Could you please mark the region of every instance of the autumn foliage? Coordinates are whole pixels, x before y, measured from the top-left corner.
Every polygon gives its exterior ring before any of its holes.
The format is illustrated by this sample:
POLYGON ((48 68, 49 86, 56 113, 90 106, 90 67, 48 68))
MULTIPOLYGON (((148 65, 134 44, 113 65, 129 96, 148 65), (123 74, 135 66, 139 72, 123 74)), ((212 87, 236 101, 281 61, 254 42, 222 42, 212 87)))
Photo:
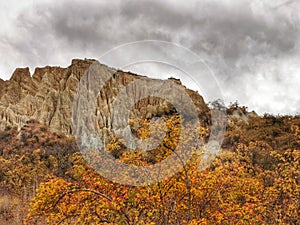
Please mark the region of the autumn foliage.
MULTIPOLYGON (((201 170, 202 156, 205 151, 206 145, 193 146, 186 142, 186 147, 193 152, 193 156, 181 170, 169 179, 147 186, 127 186, 112 182, 101 176, 87 164, 72 139, 52 133, 33 121, 26 125, 31 128, 20 134, 13 127, 1 133, 0 180, 1 188, 11 195, 17 196, 26 214, 21 218, 25 224, 159 224, 187 224, 191 225, 202 224, 214 225, 219 224, 300 224, 300 117, 264 115, 264 117, 253 117, 246 121, 233 120, 228 126, 220 155, 215 158, 208 168, 201 170)), ((157 124, 159 129, 166 129, 166 136, 156 149, 145 152, 128 150, 118 139, 112 139, 106 150, 119 160, 132 165, 149 165, 157 163, 169 156, 177 146, 181 132, 194 133, 188 130, 182 131, 179 125, 182 119, 176 115, 166 116, 162 124, 157 124)), ((145 138, 150 135, 149 124, 151 119, 129 121, 137 138, 145 138)), ((197 138, 205 141, 209 128, 199 127, 197 138)))

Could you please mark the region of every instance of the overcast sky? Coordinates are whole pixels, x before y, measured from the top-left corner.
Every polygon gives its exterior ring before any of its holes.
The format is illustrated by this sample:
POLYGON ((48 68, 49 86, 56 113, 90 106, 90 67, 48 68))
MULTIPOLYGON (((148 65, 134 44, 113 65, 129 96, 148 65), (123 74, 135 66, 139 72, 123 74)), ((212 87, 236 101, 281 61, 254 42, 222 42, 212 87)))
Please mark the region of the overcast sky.
MULTIPOLYGON (((147 1, 139 0, 134 1, 120 0, 71 1, 67 0, 54 1, 44 0, 12 0, 8 1, 0 0, 0 17, 1 21, 0 32, 0 77, 8 80, 16 67, 30 67, 33 73, 35 67, 50 65, 68 66, 73 58, 93 58, 97 59, 104 53, 112 48, 125 43, 143 40, 159 40, 173 42, 181 45, 198 54, 213 71, 223 93, 224 98, 227 103, 237 101, 262 114, 266 112, 276 114, 294 114, 300 112, 300 0, 201 0, 195 1, 151 0, 147 1)), ((160 72, 166 73, 167 69, 159 69, 148 70, 161 77, 160 72)), ((138 49, 128 51, 128 55, 144 53, 138 49)), ((205 101, 211 101, 214 97, 210 97, 205 101)), ((135 70, 135 66, 129 69, 135 70)), ((192 85, 188 81, 186 85, 192 85)), ((210 82, 206 80, 201 83, 210 82)))

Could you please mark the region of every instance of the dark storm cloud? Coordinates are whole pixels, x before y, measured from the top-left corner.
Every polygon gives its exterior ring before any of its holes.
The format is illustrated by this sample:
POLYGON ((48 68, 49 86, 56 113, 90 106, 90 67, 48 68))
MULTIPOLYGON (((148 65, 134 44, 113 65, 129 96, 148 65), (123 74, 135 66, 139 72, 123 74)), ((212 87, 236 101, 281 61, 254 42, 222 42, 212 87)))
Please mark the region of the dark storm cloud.
MULTIPOLYGON (((295 22, 275 11, 267 14, 257 14, 251 9, 248 1, 242 1, 238 3, 226 4, 221 1, 215 2, 199 3, 191 2, 191 7, 186 7, 182 10, 170 4, 159 1, 124 1, 116 5, 93 2, 73 1, 64 1, 56 5, 39 5, 31 15, 19 16, 18 27, 22 27, 29 36, 29 40, 36 40, 26 44, 33 49, 43 47, 42 43, 43 39, 47 39, 47 35, 52 35, 57 39, 63 41, 65 45, 77 48, 111 47, 124 42, 147 39, 159 39, 178 42, 188 46, 195 51, 205 51, 210 54, 220 54, 228 63, 234 62, 248 54, 266 54, 274 56, 292 51, 299 39, 299 26, 295 26, 295 22)), ((15 45, 18 49, 18 43, 11 43, 15 45)))
MULTIPOLYGON (((256 84, 260 70, 265 70, 264 65, 268 64, 268 60, 280 63, 281 59, 289 60, 299 56, 299 17, 296 6, 291 3, 287 6, 281 5, 272 8, 260 1, 202 1, 189 1, 178 3, 150 0, 152 1, 114 1, 110 3, 102 1, 62 1, 58 3, 41 3, 19 15, 13 32, 1 38, 2 49, 8 53, 7 58, 19 60, 14 67, 18 66, 20 61, 32 67, 45 64, 68 64, 70 59, 76 57, 98 57, 111 48, 123 43, 148 39, 156 39, 179 43, 200 54, 214 70, 228 101, 240 99, 242 103, 251 105, 253 93, 244 91, 248 85, 250 79, 256 84)), ((277 64, 274 71, 267 74, 269 83, 284 82, 282 76, 277 72, 277 64)), ((271 103, 267 107, 272 112, 271 103)), ((139 54, 138 48, 136 53, 128 54, 139 54)), ((293 66, 298 63, 293 61, 293 66)))
MULTIPOLYGON (((109 4, 103 5, 103 4, 84 2, 75 2, 64 2, 56 6, 45 6, 41 5, 39 11, 43 14, 43 7, 47 11, 42 18, 48 24, 42 24, 46 32, 51 32, 71 43, 81 44, 83 46, 90 45, 94 46, 105 42, 111 45, 124 42, 145 39, 162 39, 172 41, 177 38, 184 43, 191 45, 192 49, 201 50, 206 47, 210 51, 220 53, 228 60, 240 58, 245 53, 251 51, 255 54, 262 52, 267 52, 274 55, 284 52, 290 52, 298 41, 299 33, 299 27, 295 26, 294 22, 275 11, 266 16, 264 15, 256 15, 245 1, 228 5, 220 1, 203 4, 191 4, 191 8, 183 10, 172 7, 172 4, 155 1, 123 1, 116 7, 109 4)), ((24 17, 20 19, 24 22, 24 17)))
POLYGON ((170 5, 151 1, 142 2, 128 4, 124 4, 121 12, 127 23, 138 18, 143 25, 147 28, 145 35, 150 34, 158 30, 164 31, 169 37, 176 36, 181 36, 181 32, 187 32, 186 39, 190 39, 193 49, 201 48, 205 43, 210 44, 213 50, 221 50, 226 59, 238 58, 249 49, 247 42, 253 41, 253 44, 260 45, 259 51, 263 51, 268 50, 272 53, 290 51, 295 45, 295 43, 298 39, 299 29, 295 28, 293 23, 279 14, 273 13, 270 18, 264 18, 263 15, 255 15, 248 4, 244 1, 230 5, 223 4, 221 1, 204 4, 193 4, 189 10, 181 11, 179 10, 175 11, 170 5))

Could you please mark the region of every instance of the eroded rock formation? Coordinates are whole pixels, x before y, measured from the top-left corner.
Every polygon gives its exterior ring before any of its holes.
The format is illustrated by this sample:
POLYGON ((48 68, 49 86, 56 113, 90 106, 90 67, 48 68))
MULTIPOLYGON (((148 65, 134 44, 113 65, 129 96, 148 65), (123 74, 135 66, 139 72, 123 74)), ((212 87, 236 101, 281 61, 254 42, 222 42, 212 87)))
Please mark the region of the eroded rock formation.
MULTIPOLYGON (((48 126, 51 131, 64 133, 68 135, 72 134, 72 113, 74 100, 80 80, 84 75, 91 64, 95 63, 95 60, 84 60, 74 59, 69 67, 65 68, 47 66, 43 68, 36 68, 32 77, 28 68, 16 69, 10 80, 6 81, 0 80, 0 129, 4 129, 7 126, 16 126, 20 128, 30 119, 34 119, 48 126)), ((132 82, 142 78, 145 86, 149 84, 152 79, 113 69, 101 64, 102 72, 113 74, 96 99, 95 117, 99 128, 107 127, 109 130, 113 124, 118 125, 118 123, 112 123, 119 120, 113 116, 111 108, 114 100, 118 94, 124 87, 129 96, 133 98, 140 96, 146 87, 135 85, 128 85, 132 82)), ((132 110, 132 115, 135 116, 149 117, 171 112, 175 109, 170 103, 161 98, 148 97, 138 102, 132 110)), ((187 89, 178 80, 170 79, 162 82, 171 82, 182 87, 191 98, 203 123, 209 123, 209 110, 203 99, 197 92, 187 89)), ((180 95, 173 98, 183 98, 180 95)), ((169 92, 172 90, 160 90, 169 92)))

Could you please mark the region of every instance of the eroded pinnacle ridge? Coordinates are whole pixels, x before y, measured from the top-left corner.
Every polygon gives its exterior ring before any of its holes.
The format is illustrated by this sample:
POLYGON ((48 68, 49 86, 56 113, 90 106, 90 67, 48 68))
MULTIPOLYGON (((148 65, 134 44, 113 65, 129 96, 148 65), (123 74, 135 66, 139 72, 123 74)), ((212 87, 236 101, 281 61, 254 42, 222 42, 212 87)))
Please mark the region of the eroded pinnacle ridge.
MULTIPOLYGON (((0 80, 0 129, 4 129, 7 126, 16 126, 20 129, 29 119, 34 119, 48 126, 52 132, 61 132, 68 135, 72 134, 72 110, 74 98, 76 94, 79 82, 81 78, 89 67, 96 60, 88 59, 83 60, 79 59, 73 59, 71 65, 66 68, 46 66, 42 68, 36 68, 32 76, 30 74, 29 68, 16 69, 10 80, 6 81, 0 80)), ((104 71, 115 71, 112 77, 100 92, 97 100, 97 105, 95 111, 95 116, 97 116, 97 127, 101 128, 105 127, 110 129, 112 125, 112 119, 118 120, 118 118, 114 118, 111 111, 113 99, 117 96, 122 87, 127 86, 130 82, 143 77, 129 72, 125 72, 118 70, 113 70, 107 66, 101 64, 104 71)), ((158 114, 172 109, 166 109, 166 103, 163 99, 157 100, 149 98, 139 102, 133 112, 138 114, 144 117, 158 114), (148 111, 151 107, 151 112, 148 111)), ((184 87, 186 91, 194 102, 200 116, 203 121, 207 121, 209 116, 209 110, 202 97, 197 93, 184 87)), ((127 90, 131 96, 138 96, 144 87, 133 86, 127 90)), ((176 80, 177 86, 182 84, 176 80)))

